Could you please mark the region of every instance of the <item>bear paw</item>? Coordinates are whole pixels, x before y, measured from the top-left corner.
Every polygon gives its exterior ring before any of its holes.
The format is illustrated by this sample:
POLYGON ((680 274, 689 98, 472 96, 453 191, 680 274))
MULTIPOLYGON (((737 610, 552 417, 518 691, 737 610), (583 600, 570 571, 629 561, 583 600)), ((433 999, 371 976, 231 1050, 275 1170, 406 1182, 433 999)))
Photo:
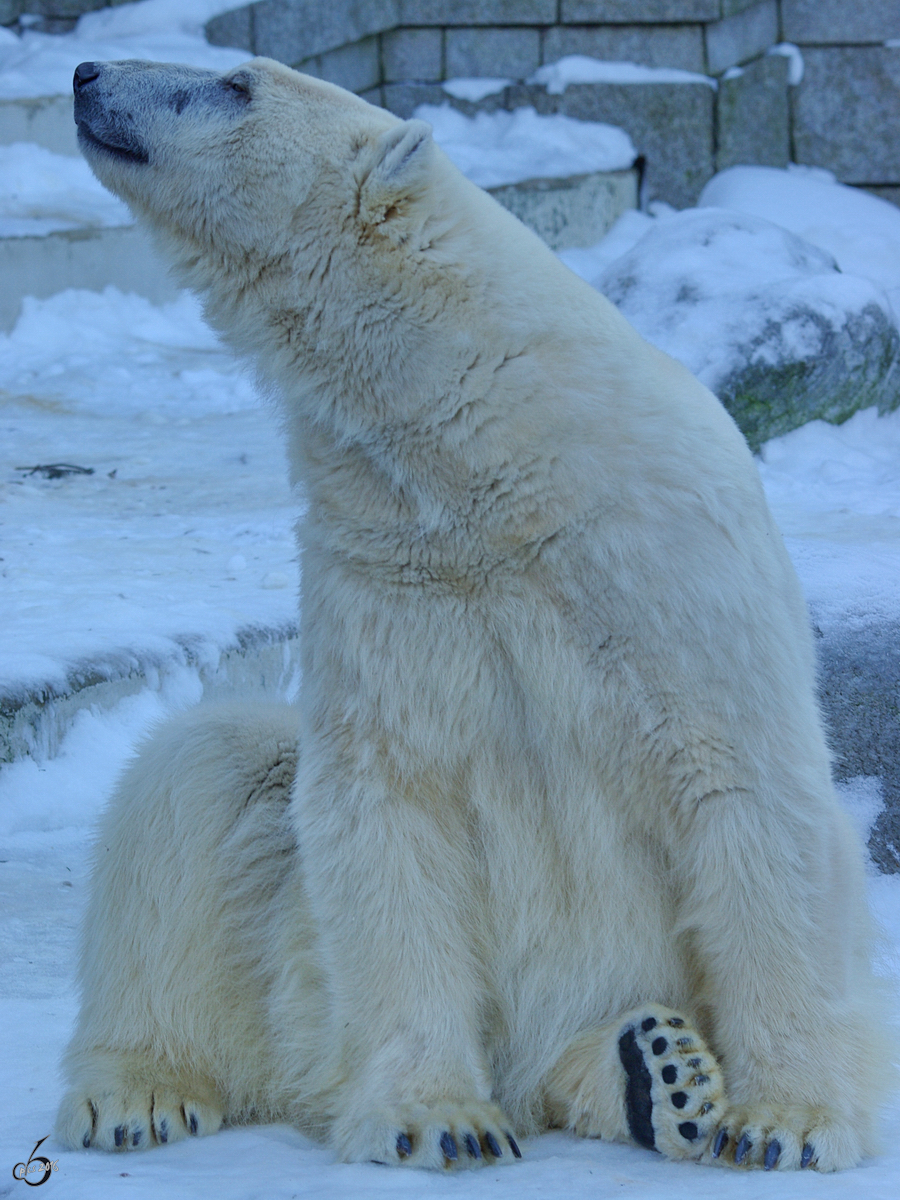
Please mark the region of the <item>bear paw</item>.
POLYGON ((715 1058, 691 1023, 679 1013, 653 1004, 635 1021, 630 1021, 619 1036, 619 1056, 625 1075, 625 1111, 630 1134, 638 1144, 661 1152, 669 1157, 697 1159, 706 1151, 719 1129, 726 1110, 722 1074, 715 1058))
POLYGON ((706 1150, 704 1158, 731 1167, 788 1170, 813 1168, 825 1172, 845 1169, 856 1165, 862 1156, 859 1138, 852 1129, 840 1122, 829 1120, 822 1110, 801 1106, 749 1106, 731 1107, 719 1121, 719 1127, 706 1150))
POLYGON ((189 1136, 201 1136, 215 1132, 221 1127, 224 1115, 222 1105, 210 1089, 179 1090, 163 1085, 140 1085, 133 1081, 116 1080, 71 1090, 63 1098, 57 1121, 57 1137, 71 1148, 97 1148, 109 1151, 143 1149, 180 1140, 189 1136))
POLYGON ((474 1101, 463 1104, 430 1105, 412 1104, 383 1109, 357 1120, 343 1119, 336 1124, 331 1140, 343 1161, 369 1161, 384 1165, 455 1170, 510 1162, 522 1156, 511 1130, 510 1123, 496 1104, 474 1101))

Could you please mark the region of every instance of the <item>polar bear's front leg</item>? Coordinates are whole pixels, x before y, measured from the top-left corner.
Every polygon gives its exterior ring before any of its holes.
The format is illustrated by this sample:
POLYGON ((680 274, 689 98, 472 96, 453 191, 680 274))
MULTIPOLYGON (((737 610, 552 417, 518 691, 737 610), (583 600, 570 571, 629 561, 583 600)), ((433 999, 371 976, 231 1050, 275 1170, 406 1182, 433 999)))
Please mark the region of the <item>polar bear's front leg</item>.
POLYGON ((471 835, 461 811, 432 794, 416 796, 414 786, 388 788, 371 761, 350 778, 323 755, 312 752, 301 769, 294 801, 309 899, 322 950, 331 1007, 331 1142, 343 1160, 437 1167, 472 1166, 519 1157, 510 1124, 492 1101, 492 1081, 483 1048, 484 981, 474 950, 480 936, 479 889, 472 861, 471 835))
POLYGON ((814 791, 799 773, 787 796, 768 788, 722 790, 705 796, 680 816, 670 845, 671 863, 682 887, 681 928, 699 968, 697 1001, 710 1016, 709 1034, 722 1064, 732 1104, 710 1153, 729 1165, 838 1170, 854 1166, 875 1147, 875 1118, 883 1088, 885 1052, 868 956, 869 933, 859 849, 826 781, 814 791))

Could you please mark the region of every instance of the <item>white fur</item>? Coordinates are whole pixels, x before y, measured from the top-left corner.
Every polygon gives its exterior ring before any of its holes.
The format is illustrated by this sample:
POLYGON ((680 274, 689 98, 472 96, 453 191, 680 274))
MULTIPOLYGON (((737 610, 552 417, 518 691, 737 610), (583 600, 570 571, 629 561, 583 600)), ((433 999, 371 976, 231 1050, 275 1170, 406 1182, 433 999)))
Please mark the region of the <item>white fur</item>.
POLYGON ((152 1125, 156 1091, 201 1109, 201 1124, 284 1116, 329 1139, 343 1158, 443 1166, 440 1134, 462 1140, 536 1131, 552 1121, 627 1140, 618 1040, 638 1010, 661 1005, 684 1012, 721 1064, 728 1101, 714 1072, 715 1123, 681 1153, 660 1114, 659 1147, 678 1156, 708 1157, 715 1133, 752 1131, 756 1164, 773 1136, 784 1145, 780 1166, 796 1166, 809 1142, 820 1170, 851 1166, 873 1149, 884 1054, 871 976, 860 850, 835 800, 814 692, 813 655, 802 596, 742 437, 718 402, 684 368, 643 341, 608 302, 571 274, 538 240, 454 169, 417 122, 404 123, 346 93, 261 59, 232 74, 253 98, 237 107, 205 73, 113 63, 93 85, 101 105, 129 111, 150 162, 138 164, 85 147, 96 173, 154 227, 184 277, 203 294, 209 319, 257 363, 284 411, 295 477, 310 498, 302 528, 304 689, 296 712, 200 711, 160 731, 125 776, 101 830, 82 969, 83 1013, 68 1056, 72 1086, 58 1128, 69 1143, 115 1144, 114 1129, 152 1125), (199 97, 174 116, 169 99, 176 84, 199 97))

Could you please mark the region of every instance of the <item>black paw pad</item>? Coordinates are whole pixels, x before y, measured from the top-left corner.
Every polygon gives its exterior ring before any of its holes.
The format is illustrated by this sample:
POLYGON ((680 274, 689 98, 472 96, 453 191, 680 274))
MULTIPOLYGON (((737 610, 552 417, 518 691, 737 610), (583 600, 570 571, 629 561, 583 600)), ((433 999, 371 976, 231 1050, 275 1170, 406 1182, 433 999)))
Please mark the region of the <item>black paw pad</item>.
MULTIPOLYGON (((630 1133, 635 1142, 649 1149, 655 1149, 655 1135, 652 1122, 652 1103, 651 1096, 652 1080, 632 1028, 627 1030, 619 1039, 619 1056, 627 1078, 625 1094, 626 1116, 630 1133)), ((661 1041, 665 1049, 665 1039, 658 1039, 652 1044, 655 1054, 657 1043, 661 1041)))
POLYGON ((697 1139, 699 1135, 699 1131, 697 1125, 693 1122, 684 1122, 678 1126, 679 1134, 688 1141, 693 1141, 697 1139))
POLYGON ((679 1109, 683 1108, 687 1105, 688 1097, 684 1091, 679 1091, 672 1094, 671 1099, 673 1106, 679 1109))
POLYGON ((677 1078, 677 1067, 673 1064, 668 1064, 662 1071, 662 1079, 667 1084, 674 1084, 677 1078))
POLYGON ((641 1023, 641 1027, 644 1032, 648 1032, 657 1026, 657 1019, 652 1017, 648 1017, 641 1023))
POLYGON ((657 1037, 652 1043, 651 1048, 654 1055, 658 1056, 663 1054, 668 1048, 668 1043, 666 1039, 662 1037, 657 1037))

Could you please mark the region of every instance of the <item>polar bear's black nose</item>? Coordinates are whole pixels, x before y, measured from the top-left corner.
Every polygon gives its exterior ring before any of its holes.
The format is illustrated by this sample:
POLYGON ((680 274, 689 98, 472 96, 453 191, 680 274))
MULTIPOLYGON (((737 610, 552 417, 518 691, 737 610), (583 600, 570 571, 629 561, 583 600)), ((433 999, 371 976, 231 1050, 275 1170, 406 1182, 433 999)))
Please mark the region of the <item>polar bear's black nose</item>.
POLYGON ((75 68, 73 85, 76 90, 85 84, 97 78, 100 72, 100 68, 98 64, 89 61, 80 64, 75 68))

